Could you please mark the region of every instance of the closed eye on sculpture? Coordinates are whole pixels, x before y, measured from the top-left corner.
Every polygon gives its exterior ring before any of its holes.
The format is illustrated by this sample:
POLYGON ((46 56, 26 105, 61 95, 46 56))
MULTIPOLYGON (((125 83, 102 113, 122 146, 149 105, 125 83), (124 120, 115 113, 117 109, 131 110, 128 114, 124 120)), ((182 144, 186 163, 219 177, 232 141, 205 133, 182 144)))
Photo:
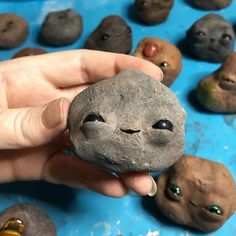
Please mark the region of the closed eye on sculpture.
POLYGON ((83 123, 90 122, 105 122, 105 121, 101 115, 93 113, 92 113, 88 115, 87 115, 84 120, 83 123))
POLYGON ((151 127, 154 129, 159 129, 173 131, 173 124, 171 123, 172 122, 166 119, 162 119, 158 121, 151 127))
POLYGON ((219 85, 222 89, 227 90, 232 90, 236 91, 236 81, 227 77, 223 77, 220 82, 219 85))

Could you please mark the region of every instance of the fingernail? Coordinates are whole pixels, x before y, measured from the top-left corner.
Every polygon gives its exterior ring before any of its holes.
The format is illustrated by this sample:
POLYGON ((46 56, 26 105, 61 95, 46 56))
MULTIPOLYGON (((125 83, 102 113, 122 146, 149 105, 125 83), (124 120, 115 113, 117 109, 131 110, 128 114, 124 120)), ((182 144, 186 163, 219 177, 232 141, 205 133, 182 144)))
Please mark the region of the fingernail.
POLYGON ((157 186, 155 180, 154 181, 153 177, 151 177, 152 183, 152 187, 150 191, 149 191, 147 195, 150 196, 154 196, 157 192, 157 186))
POLYGON ((60 98, 62 99, 58 99, 54 101, 53 101, 47 105, 46 109, 43 111, 42 116, 42 122, 45 127, 45 128, 50 129, 54 128, 59 125, 63 122, 63 111, 62 106, 64 99, 65 98, 60 98))
POLYGON ((162 70, 160 68, 161 75, 160 80, 161 82, 164 78, 164 74, 162 70))

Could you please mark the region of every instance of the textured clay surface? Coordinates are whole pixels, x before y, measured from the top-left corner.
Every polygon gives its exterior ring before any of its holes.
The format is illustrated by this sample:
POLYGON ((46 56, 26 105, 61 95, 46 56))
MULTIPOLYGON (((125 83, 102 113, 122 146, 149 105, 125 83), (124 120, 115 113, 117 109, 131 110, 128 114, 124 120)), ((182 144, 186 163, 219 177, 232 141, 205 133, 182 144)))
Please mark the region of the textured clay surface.
POLYGON ((234 31, 232 25, 221 16, 216 14, 208 14, 193 24, 187 33, 187 41, 190 49, 195 56, 200 59, 212 62, 219 62, 223 61, 226 56, 231 52, 232 52, 234 47, 235 37, 234 31))
POLYGON ((76 97, 73 101, 69 110, 68 123, 73 151, 78 157, 95 164, 106 169, 117 172, 142 171, 161 171, 162 169, 170 166, 180 158, 183 152, 184 136, 184 119, 181 107, 174 93, 164 85, 158 81, 136 70, 131 69, 123 71, 111 78, 99 82, 90 86, 76 97))
MULTIPOLYGON (((3 211, 0 215, 0 225, 3 226, 9 219, 14 218, 19 218, 22 222, 23 220, 24 227, 24 231, 23 235, 26 236, 55 236, 57 235, 55 226, 53 223, 45 213, 39 208, 35 206, 27 204, 17 204, 10 207, 3 211)), ((18 234, 13 234, 16 235, 18 234)))
POLYGON ((205 159, 193 156, 184 156, 170 168, 168 171, 160 175, 157 181, 157 192, 155 199, 158 207, 168 218, 179 224, 191 226, 192 227, 205 232, 209 232, 214 231, 221 227, 228 218, 235 212, 236 206, 236 186, 233 178, 228 169, 222 164, 205 159))
POLYGON ((61 11, 49 13, 44 21, 39 35, 40 39, 41 40, 46 44, 54 46, 60 46, 67 45, 71 44, 77 40, 78 40, 81 35, 83 27, 82 17, 81 17, 79 13, 76 12, 71 9, 61 11))
POLYGON ((85 48, 88 49, 98 50, 111 52, 129 54, 132 48, 132 31, 128 24, 126 22, 122 17, 114 15, 112 15, 104 18, 95 30, 88 38, 85 44, 85 48))
POLYGON ((23 18, 14 14, 0 14, 0 48, 3 49, 9 49, 17 47, 24 43, 28 36, 29 31, 28 24, 23 18))
POLYGON ((16 58, 28 56, 32 56, 37 55, 45 54, 48 52, 44 50, 39 48, 24 48, 19 51, 12 57, 13 59, 16 58))
POLYGON ((181 71, 182 67, 182 57, 181 53, 178 48, 174 45, 170 43, 160 39, 152 37, 148 37, 140 41, 133 55, 147 60, 150 61, 156 65, 161 68, 164 74, 164 78, 161 82, 167 86, 169 86, 174 82, 181 71))
POLYGON ((194 6, 200 9, 209 10, 217 10, 222 9, 228 6, 232 3, 232 0, 189 0, 194 6))
POLYGON ((210 111, 217 112, 227 113, 231 113, 236 112, 236 57, 236 53, 230 53, 226 58, 224 62, 220 68, 202 80, 200 82, 197 88, 197 97, 202 106, 203 106, 210 111))
POLYGON ((135 7, 137 15, 140 21, 141 22, 148 25, 152 25, 159 24, 165 21, 168 17, 171 9, 172 9, 174 2, 174 0, 136 0, 135 3, 135 7))

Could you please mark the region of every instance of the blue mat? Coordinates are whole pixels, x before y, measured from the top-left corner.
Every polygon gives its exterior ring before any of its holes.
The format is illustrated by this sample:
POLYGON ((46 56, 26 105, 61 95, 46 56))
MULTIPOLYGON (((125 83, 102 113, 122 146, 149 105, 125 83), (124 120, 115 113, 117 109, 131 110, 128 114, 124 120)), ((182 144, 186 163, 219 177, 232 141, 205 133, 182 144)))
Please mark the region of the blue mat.
MULTIPOLYGON (((4 209, 13 203, 28 202, 36 204, 46 211, 54 221, 58 229, 58 236, 116 236, 120 235, 127 236, 177 236, 202 235, 184 227, 180 227, 167 220, 158 213, 151 198, 142 198, 133 194, 121 199, 114 199, 102 196, 95 193, 50 184, 42 182, 29 182, 0 185, 0 210, 4 209)), ((59 0, 51 0, 47 1, 33 0, 29 1, 25 0, 0 0, 0 13, 13 12, 27 19, 30 23, 30 38, 20 47, 42 47, 51 52, 55 51, 81 48, 88 36, 105 16, 115 14, 123 16, 128 22, 132 28, 134 37, 133 44, 133 50, 141 39, 147 36, 159 37, 183 47, 182 41, 188 28, 198 19, 209 12, 195 9, 189 6, 186 0, 176 0, 168 21, 158 26, 144 26, 135 22, 130 15, 133 0, 59 0), (80 12, 84 20, 84 31, 79 41, 70 46, 57 48, 43 46, 38 44, 37 37, 41 24, 48 12, 61 10, 66 8, 73 8, 80 12)), ((198 108, 193 95, 193 91, 201 78, 215 70, 220 65, 200 61, 184 56, 183 61, 184 68, 179 78, 171 87, 177 95, 188 115, 186 123, 186 141, 185 152, 224 163, 236 178, 236 150, 235 146, 236 116, 232 115, 209 114, 198 108)), ((236 236, 236 213, 219 231, 208 235, 218 235, 236 236)), ((232 23, 236 24, 236 0, 232 5, 224 10, 216 11, 232 23)), ((0 50, 0 60, 10 59, 20 48, 12 50, 0 50)))

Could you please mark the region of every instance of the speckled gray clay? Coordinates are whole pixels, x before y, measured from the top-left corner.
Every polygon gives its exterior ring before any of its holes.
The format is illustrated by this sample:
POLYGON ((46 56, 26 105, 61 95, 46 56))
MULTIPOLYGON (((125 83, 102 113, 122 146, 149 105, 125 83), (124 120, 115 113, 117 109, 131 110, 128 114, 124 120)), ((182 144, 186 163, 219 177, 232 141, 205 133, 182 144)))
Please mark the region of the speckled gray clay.
POLYGON ((228 6, 232 3, 232 0, 189 0, 194 6, 200 9, 207 10, 217 10, 222 9, 228 6))
POLYGON ((82 18, 79 13, 76 12, 71 9, 61 11, 49 13, 43 23, 39 36, 40 39, 43 43, 54 46, 61 46, 71 44, 76 41, 80 37, 82 32, 83 26, 82 18))
POLYGON ((28 204, 17 204, 8 208, 1 213, 0 214, 0 225, 2 226, 11 218, 18 218, 22 220, 24 225, 25 225, 24 236, 56 236, 57 234, 55 226, 53 223, 45 213, 39 208, 35 206, 28 204))
POLYGON ((111 52, 118 53, 122 53, 127 54, 131 51, 132 47, 132 31, 128 24, 126 22, 122 17, 114 15, 110 16, 108 16, 104 18, 97 28, 95 30, 88 38, 85 44, 85 48, 88 49, 98 50, 111 52))
POLYGON ((80 158, 106 169, 117 172, 144 171, 160 171, 170 166, 180 158, 183 152, 184 138, 184 116, 180 105, 174 93, 160 82, 147 75, 132 69, 128 69, 111 78, 99 82, 90 86, 76 97, 71 104, 68 117, 68 124, 73 152, 80 158))
POLYGON ((216 14, 208 14, 193 24, 191 28, 187 31, 187 39, 189 47, 193 54, 200 59, 212 62, 219 62, 223 61, 228 54, 233 51, 234 46, 235 36, 232 25, 221 16, 216 14))

